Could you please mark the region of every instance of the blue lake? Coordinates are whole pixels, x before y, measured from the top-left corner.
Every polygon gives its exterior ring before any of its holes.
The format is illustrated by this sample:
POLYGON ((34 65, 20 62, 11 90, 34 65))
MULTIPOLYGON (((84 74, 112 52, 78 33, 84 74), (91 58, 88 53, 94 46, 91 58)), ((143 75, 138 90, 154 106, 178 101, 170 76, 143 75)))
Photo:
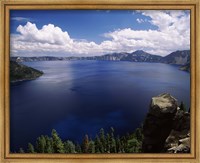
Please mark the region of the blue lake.
POLYGON ((188 72, 180 71, 177 66, 158 63, 144 63, 122 62, 96 61, 42 61, 38 62, 28 62, 22 63, 35 68, 44 72, 44 75, 35 80, 12 83, 10 89, 10 135, 11 151, 18 151, 20 146, 26 149, 28 142, 34 143, 39 135, 50 135, 52 128, 56 129, 60 136, 64 140, 69 139, 75 142, 81 142, 85 134, 95 138, 95 134, 98 133, 100 128, 107 130, 111 127, 115 127, 115 134, 124 135, 128 132, 133 132, 135 128, 140 127, 148 111, 151 98, 165 92, 169 93, 176 98, 179 102, 183 101, 189 109, 190 103, 190 75, 188 72))

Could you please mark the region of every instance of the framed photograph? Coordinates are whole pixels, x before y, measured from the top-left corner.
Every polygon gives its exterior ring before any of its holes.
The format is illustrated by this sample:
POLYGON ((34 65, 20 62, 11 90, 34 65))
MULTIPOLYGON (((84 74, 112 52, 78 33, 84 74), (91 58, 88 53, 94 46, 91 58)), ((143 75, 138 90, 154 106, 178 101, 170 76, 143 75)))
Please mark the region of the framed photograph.
POLYGON ((198 0, 156 1, 117 0, 87 1, 64 1, 38 0, 16 1, 1 0, 1 41, 0 69, 1 75, 0 82, 1 97, 0 104, 0 152, 1 162, 81 162, 164 162, 199 162, 199 79, 199 14, 199 4, 198 0))

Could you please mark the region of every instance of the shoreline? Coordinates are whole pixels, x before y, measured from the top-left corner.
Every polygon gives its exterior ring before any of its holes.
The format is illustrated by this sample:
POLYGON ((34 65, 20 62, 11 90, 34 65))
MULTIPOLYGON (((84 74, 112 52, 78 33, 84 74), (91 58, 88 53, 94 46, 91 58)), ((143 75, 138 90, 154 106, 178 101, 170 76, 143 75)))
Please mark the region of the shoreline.
POLYGON ((25 79, 14 80, 12 81, 10 80, 11 85, 13 83, 14 83, 26 81, 29 81, 34 80, 42 76, 44 73, 42 71, 43 74, 35 78, 25 79))

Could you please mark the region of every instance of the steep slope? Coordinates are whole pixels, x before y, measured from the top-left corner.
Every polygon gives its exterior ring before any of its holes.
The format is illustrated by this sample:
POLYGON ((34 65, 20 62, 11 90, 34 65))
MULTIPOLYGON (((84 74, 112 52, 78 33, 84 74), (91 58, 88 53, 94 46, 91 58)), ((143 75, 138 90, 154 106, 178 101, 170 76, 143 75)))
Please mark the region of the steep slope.
POLYGON ((25 80, 29 80, 36 79, 36 78, 41 76, 44 73, 40 71, 32 68, 30 67, 24 66, 26 65, 18 64, 18 63, 14 61, 10 61, 10 80, 11 82, 25 80))
POLYGON ((138 50, 132 53, 127 55, 128 56, 122 56, 124 57, 120 60, 124 61, 128 61, 139 62, 158 62, 160 61, 162 57, 161 56, 153 55, 142 50, 138 50))
POLYGON ((177 51, 173 52, 166 56, 161 59, 162 64, 163 63, 172 64, 181 65, 185 65, 189 63, 190 63, 190 50, 184 50, 182 51, 177 51))

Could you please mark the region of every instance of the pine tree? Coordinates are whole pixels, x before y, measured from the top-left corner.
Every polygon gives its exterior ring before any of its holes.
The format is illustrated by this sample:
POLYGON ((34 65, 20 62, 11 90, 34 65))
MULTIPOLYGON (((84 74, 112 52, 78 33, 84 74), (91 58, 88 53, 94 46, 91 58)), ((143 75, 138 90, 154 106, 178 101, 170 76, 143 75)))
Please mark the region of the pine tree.
POLYGON ((110 136, 111 134, 110 141, 110 152, 112 153, 116 153, 116 143, 114 135, 114 129, 115 128, 111 127, 110 136))
POLYGON ((21 149, 20 147, 19 152, 20 153, 25 153, 25 152, 22 147, 21 149))
POLYGON ((36 149, 38 153, 45 153, 46 141, 44 136, 42 135, 39 137, 38 138, 36 142, 36 149))
POLYGON ((184 110, 182 111, 186 112, 186 108, 185 104, 181 101, 180 107, 179 105, 180 110, 184 110))
POLYGON ((82 153, 81 147, 78 142, 75 147, 76 154, 77 153, 82 153))
POLYGON ((88 153, 89 144, 89 140, 88 135, 85 135, 82 145, 82 149, 83 153, 88 153))
POLYGON ((135 135, 138 141, 142 141, 143 139, 142 129, 141 128, 137 128, 135 131, 135 135))
POLYGON ((110 129, 110 133, 112 139, 114 136, 114 128, 112 127, 110 129))
POLYGON ((34 148, 34 146, 30 143, 28 143, 28 147, 27 152, 30 153, 35 153, 34 148))
POLYGON ((95 143, 95 153, 101 153, 101 143, 98 135, 96 135, 94 145, 95 143))
POLYGON ((122 136, 121 141, 122 149, 122 153, 127 153, 128 149, 128 145, 127 140, 125 136, 122 136))
POLYGON ((75 148, 75 144, 74 146, 73 142, 68 140, 69 141, 64 142, 64 145, 65 153, 76 153, 75 148))
POLYGON ((122 153, 123 151, 121 141, 119 136, 117 136, 116 141, 116 147, 117 153, 122 153))
POLYGON ((112 138, 111 141, 111 147, 110 152, 112 153, 116 153, 116 143, 115 138, 112 138))
POLYGON ((105 129, 101 128, 99 134, 100 140, 102 145, 101 150, 102 153, 105 153, 106 151, 106 143, 104 130, 105 129))
POLYGON ((110 141, 111 137, 109 133, 107 133, 106 138, 106 152, 109 153, 110 153, 111 146, 110 143, 111 145, 110 141))
POLYGON ((95 143, 91 140, 89 143, 88 152, 91 153, 95 153, 95 143))
POLYGON ((45 153, 54 153, 53 146, 53 139, 48 137, 49 136, 45 136, 46 142, 45 153))
POLYGON ((64 147, 64 145, 61 139, 55 129, 53 129, 52 132, 53 146, 54 153, 64 153, 65 152, 64 147))
POLYGON ((127 153, 138 153, 140 150, 141 145, 136 138, 132 138, 134 139, 128 140, 128 146, 127 153))

